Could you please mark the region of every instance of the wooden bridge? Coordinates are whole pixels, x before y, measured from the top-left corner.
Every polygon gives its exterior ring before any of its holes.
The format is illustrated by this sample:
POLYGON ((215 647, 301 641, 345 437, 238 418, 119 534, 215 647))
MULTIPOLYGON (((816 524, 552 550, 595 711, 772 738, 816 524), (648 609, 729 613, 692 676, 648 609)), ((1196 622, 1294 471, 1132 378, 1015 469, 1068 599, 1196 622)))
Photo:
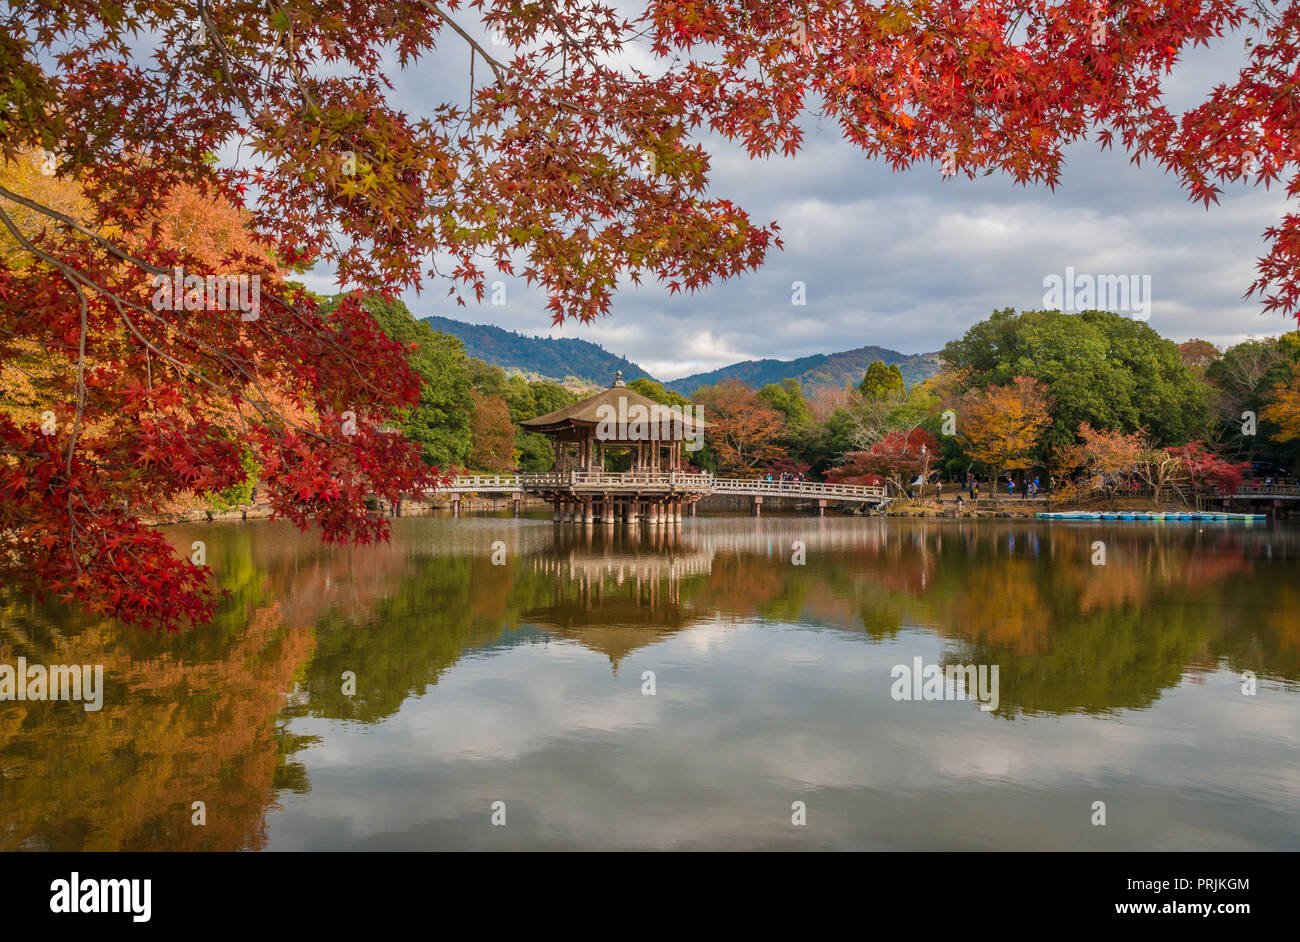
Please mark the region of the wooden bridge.
POLYGON ((453 514, 458 516, 461 494, 501 494, 513 499, 516 516, 524 495, 539 497, 553 503, 555 520, 612 521, 617 517, 633 522, 643 515, 650 523, 681 521, 683 505, 689 507, 693 517, 697 500, 712 494, 750 496, 752 514, 760 515, 764 497, 816 500, 820 516, 830 502, 849 502, 879 506, 889 502, 884 488, 829 483, 781 480, 718 478, 707 472, 695 474, 672 471, 593 472, 573 470, 558 472, 456 476, 450 485, 432 493, 450 495, 453 514))

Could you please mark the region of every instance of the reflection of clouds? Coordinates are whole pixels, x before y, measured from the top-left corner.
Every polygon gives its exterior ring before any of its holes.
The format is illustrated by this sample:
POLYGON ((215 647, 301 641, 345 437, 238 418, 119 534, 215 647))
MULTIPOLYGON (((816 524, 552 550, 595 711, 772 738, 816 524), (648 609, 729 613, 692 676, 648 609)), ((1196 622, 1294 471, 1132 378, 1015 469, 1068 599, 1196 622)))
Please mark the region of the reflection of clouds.
POLYGON ((603 657, 573 644, 521 645, 461 663, 424 696, 407 700, 398 714, 373 728, 309 719, 293 721, 293 732, 321 735, 324 742, 301 753, 313 788, 309 801, 286 799, 267 824, 272 847, 530 847, 535 846, 686 847, 815 846, 870 847, 1300 847, 1295 819, 1284 815, 1263 828, 1259 811, 1293 809, 1300 800, 1300 777, 1291 761, 1300 724, 1300 699, 1278 692, 1244 707, 1233 674, 1211 674, 1208 684, 1168 690, 1154 709, 1109 717, 1073 716, 1006 720, 982 714, 970 703, 893 702, 888 668, 918 655, 932 662, 942 655, 937 639, 911 631, 892 644, 873 645, 839 632, 710 626, 688 629, 628 655, 617 679, 603 657), (1089 802, 1107 800, 1111 828, 1086 827, 1089 802), (490 801, 508 802, 508 828, 488 826, 490 801), (790 801, 808 802, 809 827, 790 826, 790 801), (658 696, 640 694, 641 671, 656 671, 658 696))
MULTIPOLYGON (((675 647, 702 654, 719 652, 735 647, 741 636, 753 630, 753 626, 722 619, 712 619, 674 638, 675 647)), ((653 658, 653 652, 644 652, 644 658, 653 658)))

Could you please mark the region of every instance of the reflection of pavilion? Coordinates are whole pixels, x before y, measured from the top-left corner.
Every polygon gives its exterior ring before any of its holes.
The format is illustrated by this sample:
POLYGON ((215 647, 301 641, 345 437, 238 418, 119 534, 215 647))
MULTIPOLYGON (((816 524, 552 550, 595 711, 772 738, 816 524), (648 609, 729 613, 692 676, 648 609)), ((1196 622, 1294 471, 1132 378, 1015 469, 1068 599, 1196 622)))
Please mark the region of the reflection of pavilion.
POLYGON ((549 475, 529 475, 528 490, 554 503, 556 520, 569 519, 612 524, 617 517, 631 523, 643 516, 651 525, 681 522, 683 507, 691 507, 712 489, 711 475, 685 473, 683 457, 683 442, 698 441, 709 424, 697 416, 693 407, 666 407, 627 388, 619 373, 609 389, 549 414, 520 422, 521 427, 552 437, 555 451, 555 470, 549 475), (626 463, 629 470, 612 472, 607 468, 626 463))
POLYGON ((713 552, 690 545, 673 528, 626 539, 587 530, 574 533, 571 539, 558 539, 550 551, 529 557, 527 564, 533 571, 546 576, 554 587, 553 603, 525 612, 526 620, 608 656, 617 671, 620 660, 630 651, 655 643, 689 626, 697 619, 682 599, 683 581, 707 577, 712 568, 713 552))

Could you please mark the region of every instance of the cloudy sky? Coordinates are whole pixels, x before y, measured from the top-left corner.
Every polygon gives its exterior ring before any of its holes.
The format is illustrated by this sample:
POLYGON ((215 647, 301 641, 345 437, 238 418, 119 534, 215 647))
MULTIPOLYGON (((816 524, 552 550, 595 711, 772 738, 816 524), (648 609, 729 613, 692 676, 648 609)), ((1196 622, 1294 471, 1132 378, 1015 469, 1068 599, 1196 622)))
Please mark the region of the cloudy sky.
MULTIPOLYGON (((1078 273, 1151 276, 1151 327, 1178 342, 1196 336, 1223 345, 1252 336, 1275 335, 1296 325, 1243 297, 1264 247, 1263 230, 1279 220, 1289 205, 1282 191, 1232 186, 1209 211, 1188 201, 1176 180, 1154 167, 1134 168, 1124 152, 1103 152, 1092 142, 1071 149, 1057 190, 1020 188, 1004 176, 944 180, 936 166, 896 174, 843 141, 834 123, 808 115, 806 146, 793 158, 751 162, 739 148, 705 137, 713 161, 711 194, 739 202, 758 223, 774 220, 781 225, 784 250, 771 252, 763 269, 692 295, 671 296, 656 283, 619 292, 611 315, 594 324, 551 328, 543 296, 519 279, 506 279, 506 304, 457 306, 440 282, 405 297, 416 317, 437 314, 532 334, 584 338, 628 357, 661 379, 671 379, 749 358, 789 358, 877 344, 909 353, 933 352, 999 307, 1044 308, 1044 279, 1071 267, 1078 273), (806 305, 791 304, 793 281, 806 284, 806 305)), ((1232 79, 1243 57, 1242 35, 1188 54, 1168 81, 1168 104, 1181 108, 1197 103, 1218 82, 1232 79)), ((396 103, 412 114, 423 113, 440 87, 454 100, 463 100, 466 77, 451 50, 397 75, 396 103)), ((323 270, 308 280, 317 291, 338 290, 323 270)))

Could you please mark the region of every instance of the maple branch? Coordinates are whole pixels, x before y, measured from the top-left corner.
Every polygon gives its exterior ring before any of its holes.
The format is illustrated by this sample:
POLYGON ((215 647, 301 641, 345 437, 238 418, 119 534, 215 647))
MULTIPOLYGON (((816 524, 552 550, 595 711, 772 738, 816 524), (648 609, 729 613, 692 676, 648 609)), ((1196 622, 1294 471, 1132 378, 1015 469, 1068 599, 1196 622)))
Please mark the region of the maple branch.
POLYGON ((322 112, 319 102, 306 86, 297 65, 296 58, 296 47, 291 20, 288 20, 287 12, 277 4, 273 4, 277 10, 285 16, 290 25, 285 34, 285 48, 288 58, 288 66, 293 75, 295 83, 306 105, 314 111, 318 113, 322 112))
MULTIPOLYGON (((257 122, 257 112, 243 88, 230 80, 232 55, 227 48, 224 40, 209 16, 206 0, 198 0, 197 10, 205 25, 215 42, 216 48, 225 67, 221 73, 221 82, 231 89, 243 106, 250 119, 257 122)), ((260 77, 241 62, 235 59, 237 67, 256 82, 262 82, 260 77)))
MULTIPOLYGON (((12 220, 0 210, 5 222, 18 243, 34 255, 57 267, 67 277, 71 271, 88 287, 112 300, 134 333, 146 347, 174 366, 199 378, 227 398, 233 398, 233 394, 185 366, 146 340, 122 310, 122 304, 151 317, 157 317, 153 312, 121 298, 106 287, 100 285, 38 248, 10 224, 12 220)), ((113 256, 151 274, 168 275, 169 269, 156 266, 128 252, 66 215, 0 186, 0 196, 61 222, 88 238, 113 256)), ((224 352, 204 343, 175 324, 171 329, 193 344, 198 352, 208 355, 213 361, 226 366, 241 376, 269 401, 253 374, 224 352)), ((371 390, 376 388, 336 343, 324 341, 351 364, 356 377, 371 390)), ((297 428, 272 408, 271 413, 289 428, 297 428)), ((302 324, 302 316, 292 304, 285 306, 302 324)), ((265 417, 267 411, 259 409, 265 417)))
MULTIPOLYGON (((67 472, 70 476, 73 457, 85 407, 87 390, 84 381, 85 346, 88 305, 82 285, 89 287, 112 302, 124 323, 147 351, 152 351, 183 374, 194 377, 228 399, 234 398, 231 392, 162 350, 146 338, 124 309, 129 307, 151 316, 156 316, 150 311, 123 299, 106 287, 98 284, 82 273, 31 243, 21 232, 8 214, 0 208, 0 220, 16 240, 33 255, 57 268, 77 293, 81 307, 81 329, 78 354, 78 405, 76 422, 68 445, 67 472)), ((254 376, 235 359, 201 342, 177 326, 171 326, 173 330, 194 344, 197 353, 209 355, 216 362, 227 366, 262 394, 264 403, 269 401, 254 376)), ((266 418, 276 418, 288 427, 295 427, 276 410, 253 401, 253 405, 266 418)))
MULTIPOLYGON (((122 260, 152 274, 168 274, 168 269, 157 267, 119 248, 113 243, 97 233, 87 228, 73 218, 11 191, 0 184, 0 196, 24 206, 38 213, 65 224, 77 232, 85 236, 109 253, 122 260)), ((22 240, 24 245, 29 245, 26 240, 22 240)))
POLYGON ((468 43, 472 49, 484 58, 493 72, 499 84, 505 84, 505 74, 509 71, 508 67, 501 63, 492 56, 472 37, 464 30, 447 14, 443 10, 430 0, 419 0, 420 4, 440 18, 468 43))

